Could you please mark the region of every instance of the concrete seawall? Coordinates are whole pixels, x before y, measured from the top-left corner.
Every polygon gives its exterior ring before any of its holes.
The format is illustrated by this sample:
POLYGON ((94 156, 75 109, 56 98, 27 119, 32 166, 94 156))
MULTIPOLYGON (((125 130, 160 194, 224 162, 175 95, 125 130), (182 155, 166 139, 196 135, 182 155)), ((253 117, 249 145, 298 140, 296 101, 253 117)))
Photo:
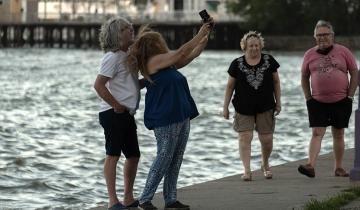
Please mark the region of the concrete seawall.
MULTIPOLYGON (((240 174, 182 188, 178 190, 178 199, 183 202, 190 205, 192 210, 274 210, 301 209, 306 202, 313 198, 315 199, 322 200, 339 193, 343 190, 359 184, 358 182, 351 182, 349 178, 335 177, 333 170, 333 153, 321 155, 318 160, 315 170, 316 174, 316 178, 308 178, 298 173, 297 170, 298 165, 307 161, 301 160, 271 167, 275 177, 271 180, 267 180, 263 177, 262 172, 258 170, 253 172, 253 181, 249 182, 242 181, 240 174)), ((354 156, 354 149, 348 149, 345 153, 343 164, 344 168, 348 171, 353 168, 354 156)), ((154 198, 153 203, 159 209, 163 209, 163 205, 162 193, 157 193, 154 198)), ((106 210, 105 206, 99 207, 90 210, 106 210)))

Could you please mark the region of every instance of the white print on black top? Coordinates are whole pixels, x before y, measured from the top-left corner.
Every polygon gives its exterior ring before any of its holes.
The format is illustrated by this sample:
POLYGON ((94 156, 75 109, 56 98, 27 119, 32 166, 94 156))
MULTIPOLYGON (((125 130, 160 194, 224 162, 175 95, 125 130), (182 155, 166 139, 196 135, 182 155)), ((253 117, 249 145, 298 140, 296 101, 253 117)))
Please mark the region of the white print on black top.
POLYGON ((262 65, 255 68, 251 68, 251 69, 245 65, 245 57, 242 57, 238 58, 238 62, 240 71, 244 72, 246 76, 246 79, 250 86, 252 86, 256 91, 262 83, 264 79, 264 73, 270 66, 270 61, 269 63, 270 57, 269 55, 264 55, 264 62, 262 65))
POLYGON ((270 56, 268 55, 264 55, 263 57, 264 61, 262 65, 258 66, 259 67, 249 68, 246 64, 245 66, 245 61, 244 57, 242 57, 238 58, 238 66, 240 70, 241 71, 245 73, 247 81, 251 87, 252 86, 256 91, 260 85, 261 87, 264 77, 264 73, 270 66, 269 59, 270 61, 270 56))

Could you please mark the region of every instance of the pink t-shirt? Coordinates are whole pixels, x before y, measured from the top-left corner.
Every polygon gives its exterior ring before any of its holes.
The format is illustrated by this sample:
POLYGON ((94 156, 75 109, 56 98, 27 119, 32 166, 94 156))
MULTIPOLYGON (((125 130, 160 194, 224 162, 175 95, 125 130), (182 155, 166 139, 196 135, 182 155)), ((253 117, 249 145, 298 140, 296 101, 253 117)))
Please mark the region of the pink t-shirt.
POLYGON ((328 103, 332 103, 340 100, 346 97, 347 95, 349 84, 348 74, 349 70, 352 71, 357 71, 357 65, 355 59, 350 50, 343 46, 338 44, 334 44, 332 49, 326 56, 316 52, 317 46, 310 49, 305 53, 301 71, 303 76, 310 76, 311 90, 312 97, 317 100, 321 102, 328 103))

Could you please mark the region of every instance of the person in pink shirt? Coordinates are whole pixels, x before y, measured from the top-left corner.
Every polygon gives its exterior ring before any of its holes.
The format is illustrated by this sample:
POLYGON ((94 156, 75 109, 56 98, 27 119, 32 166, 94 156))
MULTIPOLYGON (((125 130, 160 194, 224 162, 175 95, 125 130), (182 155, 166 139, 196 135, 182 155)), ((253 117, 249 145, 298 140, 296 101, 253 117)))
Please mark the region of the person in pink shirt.
POLYGON ((339 44, 334 44, 334 33, 332 25, 328 21, 319 20, 315 26, 314 35, 317 45, 309 50, 305 53, 301 70, 301 83, 307 106, 310 127, 312 128, 312 135, 309 147, 309 155, 307 164, 297 167, 300 173, 309 177, 315 177, 315 163, 321 148, 321 142, 326 131, 327 126, 331 126, 333 141, 333 149, 335 158, 334 171, 334 176, 347 177, 350 175, 342 168, 342 162, 344 151, 344 131, 348 126, 349 121, 352 111, 352 104, 357 85, 358 70, 355 59, 349 49, 339 44))

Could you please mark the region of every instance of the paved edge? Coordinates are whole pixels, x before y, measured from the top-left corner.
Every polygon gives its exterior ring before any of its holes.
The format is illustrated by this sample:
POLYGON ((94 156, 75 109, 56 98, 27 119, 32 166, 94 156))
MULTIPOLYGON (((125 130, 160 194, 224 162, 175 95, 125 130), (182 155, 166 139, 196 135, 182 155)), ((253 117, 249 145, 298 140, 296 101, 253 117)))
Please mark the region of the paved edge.
MULTIPOLYGON (((349 178, 335 177, 333 170, 333 154, 331 153, 319 156, 316 167, 316 178, 308 178, 298 173, 297 168, 299 164, 307 162, 304 160, 295 161, 272 167, 274 178, 270 180, 264 178, 261 171, 259 170, 253 172, 253 181, 249 182, 242 181, 239 174, 178 189, 178 199, 185 203, 190 205, 192 210, 258 210, 265 209, 269 210, 290 209, 301 209, 305 203, 312 199, 322 200, 335 195, 346 189, 356 185, 360 185, 360 182, 352 182, 349 178)), ((344 168, 348 171, 353 167, 354 157, 354 149, 347 149, 344 156, 343 163, 344 168)), ((161 192, 155 195, 153 202, 159 209, 163 208, 163 201, 161 192)), ((107 206, 99 206, 88 210, 105 210, 107 206)), ((360 203, 355 202, 347 205, 352 208, 360 203)))

